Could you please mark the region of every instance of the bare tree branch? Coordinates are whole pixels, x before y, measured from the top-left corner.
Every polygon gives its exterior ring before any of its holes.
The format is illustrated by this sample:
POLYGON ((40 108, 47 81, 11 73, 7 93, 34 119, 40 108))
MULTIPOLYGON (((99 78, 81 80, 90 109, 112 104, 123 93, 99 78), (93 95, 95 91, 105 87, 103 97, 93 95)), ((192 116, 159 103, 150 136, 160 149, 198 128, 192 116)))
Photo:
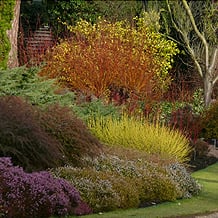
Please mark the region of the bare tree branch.
POLYGON ((217 26, 217 21, 216 16, 218 16, 217 7, 215 10, 216 5, 211 2, 196 1, 192 0, 187 3, 187 0, 173 0, 175 1, 166 0, 166 4, 168 12, 169 17, 171 21, 172 26, 179 34, 181 42, 185 50, 190 56, 193 61, 198 72, 201 77, 202 77, 204 86, 204 96, 205 106, 209 106, 211 99, 213 87, 218 80, 218 58, 217 35, 217 31, 212 27, 217 26))
POLYGON ((214 86, 215 84, 218 80, 218 75, 217 75, 214 80, 213 83, 214 86))
MULTIPOLYGON (((185 31, 179 28, 179 27, 175 22, 173 18, 172 12, 170 6, 169 1, 167 0, 167 5, 171 20, 174 27, 177 31, 178 32, 180 33, 186 46, 184 47, 186 48, 188 52, 191 56, 194 62, 201 77, 203 77, 204 76, 202 70, 202 69, 199 62, 198 61, 195 55, 195 53, 193 49, 191 48, 189 39, 185 31)), ((190 8, 189 9, 190 11, 190 8)))
POLYGON ((209 67, 209 53, 208 44, 205 38, 200 32, 198 29, 196 24, 192 13, 190 7, 189 7, 187 2, 186 0, 182 0, 184 6, 189 17, 192 24, 193 28, 195 32, 201 40, 203 43, 205 47, 205 65, 207 70, 209 67))
POLYGON ((213 56, 212 54, 212 59, 211 64, 209 70, 210 71, 212 71, 216 64, 217 64, 218 60, 218 49, 217 47, 214 51, 213 56))

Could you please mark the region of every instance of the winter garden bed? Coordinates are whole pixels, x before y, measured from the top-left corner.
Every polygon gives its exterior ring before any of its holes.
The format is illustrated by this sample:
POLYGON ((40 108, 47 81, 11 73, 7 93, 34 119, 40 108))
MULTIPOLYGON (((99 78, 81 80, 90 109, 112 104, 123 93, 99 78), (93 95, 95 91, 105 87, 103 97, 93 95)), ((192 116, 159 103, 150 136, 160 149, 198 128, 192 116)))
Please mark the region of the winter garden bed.
MULTIPOLYGON (((151 125, 147 129, 152 128, 142 137, 150 139, 145 147, 140 136, 143 129, 141 123, 133 119, 128 120, 122 119, 113 107, 106 107, 98 101, 79 105, 74 104, 74 93, 68 92, 62 95, 53 93, 52 80, 45 81, 35 77, 35 70, 30 69, 28 73, 22 68, 0 74, 2 81, 0 103, 1 107, 0 116, 1 121, 0 126, 0 142, 1 161, 0 178, 2 182, 0 188, 0 215, 8 217, 46 217, 54 215, 79 215, 96 212, 143 207, 167 201, 174 201, 181 198, 189 198, 200 192, 200 187, 197 181, 192 178, 183 162, 187 161, 187 156, 190 150, 189 143, 181 133, 168 128, 151 125), (99 121, 104 126, 109 124, 106 129, 95 125, 92 120, 89 127, 83 122, 88 122, 90 114, 96 118, 99 113, 104 116, 110 114, 117 118, 117 122, 99 121), (161 143, 170 144, 165 141, 169 136, 172 145, 165 150, 161 143), (73 113, 71 109, 80 113, 80 117, 84 117, 83 121, 73 113), (110 145, 110 133, 114 133, 113 144, 110 145), (12 157, 13 166, 9 159, 3 157, 12 157), (52 104, 59 101, 61 105, 52 104), (111 131, 103 132, 111 127, 111 131)), ((200 146, 203 150, 199 149, 198 145, 194 145, 198 152, 193 164, 198 160, 207 153, 207 147, 202 146, 200 141, 200 146)), ((212 163, 210 158, 203 166, 212 163)))

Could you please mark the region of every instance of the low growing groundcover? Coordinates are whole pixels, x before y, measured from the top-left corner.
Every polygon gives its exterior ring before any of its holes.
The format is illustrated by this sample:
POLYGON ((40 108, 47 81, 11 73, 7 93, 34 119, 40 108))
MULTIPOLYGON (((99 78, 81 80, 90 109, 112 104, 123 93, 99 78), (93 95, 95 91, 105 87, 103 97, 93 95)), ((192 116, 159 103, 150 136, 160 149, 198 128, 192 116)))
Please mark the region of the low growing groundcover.
MULTIPOLYGON (((168 202, 156 205, 150 207, 135 209, 123 210, 119 210, 111 212, 103 213, 81 216, 81 218, 125 218, 131 217, 138 218, 159 218, 187 217, 187 215, 204 214, 218 211, 218 168, 218 162, 206 168, 193 173, 192 176, 203 186, 201 193, 197 196, 193 197, 190 199, 185 199, 179 200, 172 202, 168 202)), ((75 217, 74 215, 69 218, 75 217)))

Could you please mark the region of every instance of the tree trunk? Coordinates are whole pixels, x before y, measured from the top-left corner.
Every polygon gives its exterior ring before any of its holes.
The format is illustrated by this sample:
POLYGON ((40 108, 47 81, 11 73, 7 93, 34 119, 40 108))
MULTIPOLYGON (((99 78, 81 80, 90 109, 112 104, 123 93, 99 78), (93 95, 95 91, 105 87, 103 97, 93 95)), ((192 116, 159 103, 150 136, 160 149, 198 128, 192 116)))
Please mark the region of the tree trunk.
POLYGON ((7 31, 7 34, 10 42, 11 48, 9 54, 8 62, 7 64, 9 68, 11 68, 19 66, 18 59, 17 44, 18 34, 19 24, 20 8, 21 0, 14 0, 16 1, 14 9, 14 16, 12 21, 12 25, 11 29, 7 31))
POLYGON ((204 98, 205 106, 208 107, 210 105, 212 97, 213 86, 213 82, 212 82, 208 73, 206 73, 204 77, 204 98))

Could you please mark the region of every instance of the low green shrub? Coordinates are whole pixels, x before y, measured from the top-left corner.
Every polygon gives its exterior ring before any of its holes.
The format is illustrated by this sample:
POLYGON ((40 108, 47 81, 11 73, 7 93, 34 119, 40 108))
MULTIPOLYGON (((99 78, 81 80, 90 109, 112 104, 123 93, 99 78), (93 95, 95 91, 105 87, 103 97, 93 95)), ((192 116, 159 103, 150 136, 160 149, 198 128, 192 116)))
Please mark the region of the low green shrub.
MULTIPOLYGON (((122 158, 115 155, 101 155, 93 160, 86 158, 87 166, 91 166, 93 168, 98 171, 110 172, 134 179, 139 178, 143 180, 142 184, 146 184, 149 188, 153 182, 153 192, 159 189, 156 193, 160 201, 164 201, 164 199, 168 199, 168 200, 181 197, 184 198, 194 195, 198 194, 201 188, 199 184, 192 178, 190 174, 186 169, 185 165, 177 163, 170 161, 165 162, 150 160, 149 161, 144 159, 135 157, 134 159, 130 160, 126 160, 122 158), (165 194, 164 189, 156 187, 157 183, 158 184, 163 187, 165 187, 165 194)), ((152 196, 155 196, 154 192, 152 196)))
POLYGON ((105 103, 100 99, 92 99, 88 101, 80 98, 85 98, 85 96, 80 95, 82 96, 77 97, 76 105, 74 105, 73 109, 76 115, 86 122, 90 119, 90 117, 106 116, 110 115, 114 117, 119 117, 120 115, 121 108, 117 107, 119 106, 114 106, 113 104, 105 103))
POLYGON ((138 191, 134 181, 130 179, 120 175, 112 173, 107 172, 99 171, 89 168, 83 169, 79 168, 65 167, 57 168, 51 172, 57 177, 64 178, 72 183, 77 189, 80 193, 82 199, 90 205, 94 212, 98 212, 114 210, 120 208, 126 208, 137 207, 139 203, 138 191))
POLYGON ((108 155, 106 156, 102 155, 97 158, 91 161, 87 159, 88 163, 87 165, 92 166, 95 170, 104 172, 117 174, 125 177, 126 178, 130 178, 134 181, 136 186, 138 187, 138 191, 140 200, 140 204, 155 202, 162 202, 167 200, 169 201, 174 200, 182 195, 179 190, 176 186, 173 180, 170 179, 168 174, 164 168, 160 164, 146 161, 140 159, 130 160, 125 160, 114 155, 108 155))
POLYGON ((92 116, 102 115, 103 116, 110 114, 115 115, 119 114, 118 108, 110 104, 105 104, 99 99, 86 99, 87 97, 78 93, 70 92, 67 88, 63 88, 58 85, 54 79, 45 79, 39 76, 38 75, 39 67, 25 68, 27 67, 20 67, 12 69, 4 70, 0 70, 0 96, 12 95, 15 96, 20 96, 24 98, 34 105, 45 107, 51 104, 57 103, 63 106, 67 106, 71 108, 75 113, 79 117, 85 121, 92 116))
POLYGON ((188 160, 188 156, 190 152, 191 148, 189 145, 188 139, 179 132, 158 124, 151 124, 145 121, 141 120, 140 121, 133 118, 128 118, 127 116, 123 116, 121 119, 117 119, 110 116, 106 117, 98 117, 89 121, 88 125, 93 134, 97 136, 101 141, 111 146, 122 146, 128 148, 132 148, 140 150, 145 152, 149 154, 158 154, 164 159, 168 159, 172 158, 180 162, 184 162, 188 160))
POLYGON ((180 191, 182 195, 180 196, 183 198, 189 198, 200 193, 201 187, 199 183, 193 178, 183 165, 182 165, 178 163, 174 163, 167 166, 166 169, 170 177, 174 182, 177 186, 177 187, 180 191))
POLYGON ((120 208, 129 208, 149 205, 167 201, 172 201, 179 198, 188 197, 199 192, 200 188, 196 181, 195 181, 181 164, 173 164, 173 163, 163 166, 157 163, 144 161, 144 160, 136 158, 135 160, 126 160, 114 155, 107 155, 103 154, 93 159, 89 158, 84 159, 84 168, 76 168, 69 166, 56 168, 51 171, 55 176, 63 178, 69 181, 79 190, 81 195, 85 202, 89 204, 95 212, 112 210, 120 208))
POLYGON ((73 102, 75 96, 73 92, 66 91, 61 93, 59 90, 62 89, 55 84, 55 80, 50 80, 37 76, 39 68, 35 67, 31 68, 20 67, 12 69, 4 70, 0 70, 0 96, 10 95, 21 96, 29 101, 34 105, 44 106, 50 104, 57 102, 61 105, 66 105, 71 106, 73 102))
POLYGON ((140 196, 141 205, 146 204, 158 203, 168 201, 173 201, 180 197, 182 195, 174 182, 174 181, 169 178, 163 173, 156 174, 156 173, 151 172, 149 176, 145 175, 143 175, 141 191, 140 196))

